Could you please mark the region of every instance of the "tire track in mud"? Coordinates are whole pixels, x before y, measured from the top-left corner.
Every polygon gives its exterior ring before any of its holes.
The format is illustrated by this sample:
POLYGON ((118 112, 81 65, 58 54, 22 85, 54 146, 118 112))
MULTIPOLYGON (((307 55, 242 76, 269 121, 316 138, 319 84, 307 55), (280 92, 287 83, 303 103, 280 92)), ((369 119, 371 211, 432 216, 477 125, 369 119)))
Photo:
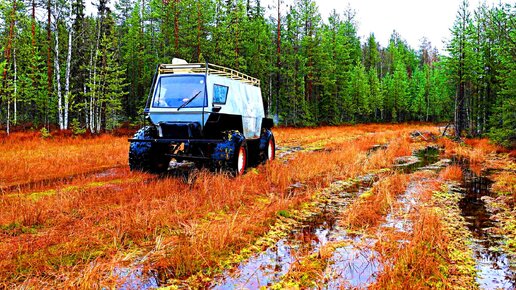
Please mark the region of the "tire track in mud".
MULTIPOLYGON (((118 165, 99 168, 65 176, 52 177, 28 182, 4 185, 0 187, 0 194, 10 194, 16 192, 21 192, 35 190, 51 189, 55 186, 59 186, 72 184, 76 180, 82 178, 84 179, 106 177, 112 177, 112 179, 123 178, 125 173, 124 170, 128 168, 128 165, 118 165)), ((195 175, 195 171, 194 167, 187 164, 180 164, 171 162, 168 172, 158 176, 146 178, 146 179, 157 180, 161 178, 172 177, 181 177, 187 180, 191 175, 195 175)), ((314 152, 321 149, 306 149, 300 146, 291 146, 289 147, 278 147, 278 159, 287 161, 298 152, 314 152)))
MULTIPOLYGON (((375 281, 375 275, 383 269, 376 258, 377 254, 374 250, 376 239, 368 235, 357 233, 350 233, 339 225, 339 215, 355 200, 362 194, 370 190, 378 175, 367 175, 352 183, 342 187, 342 181, 335 182, 323 191, 322 196, 312 213, 308 214, 306 219, 299 221, 287 235, 260 253, 254 255, 231 270, 226 271, 220 277, 216 277, 211 285, 211 289, 255 289, 261 287, 268 287, 276 284, 280 287, 290 285, 283 280, 293 271, 308 259, 325 259, 321 264, 330 265, 321 269, 324 274, 323 279, 316 282, 317 287, 328 289, 343 287, 362 287, 375 281)), ((426 158, 427 149, 415 163, 412 157, 405 167, 398 165, 401 170, 410 171, 429 165, 435 158, 426 158)), ((401 227, 399 224, 410 225, 397 219, 397 215, 393 213, 386 218, 385 226, 401 227)), ((400 198, 399 202, 411 198, 408 194, 412 192, 415 185, 411 186, 400 198)), ((432 155, 437 153, 431 150, 432 155)))
MULTIPOLYGON (((324 289, 361 288, 366 288, 376 281, 377 275, 381 273, 385 265, 380 260, 380 254, 376 249, 376 244, 380 241, 384 240, 385 231, 389 232, 393 231, 408 237, 412 232, 413 222, 409 219, 409 215, 415 210, 419 203, 418 198, 421 179, 414 179, 409 182, 405 191, 397 197, 382 223, 377 227, 374 234, 353 233, 355 234, 343 233, 347 239, 349 244, 335 249, 324 272, 323 280, 316 283, 324 289)), ((400 248, 409 241, 404 239, 398 239, 396 242, 400 248)))
POLYGON ((336 241, 343 232, 338 223, 337 216, 356 198, 371 187, 376 177, 375 175, 368 175, 351 182, 339 181, 333 183, 321 193, 320 200, 316 206, 303 214, 301 219, 286 221, 287 225, 277 225, 280 231, 282 227, 290 228, 287 234, 264 251, 251 257, 234 269, 227 271, 220 277, 216 277, 210 288, 215 289, 254 289, 264 286, 270 286, 280 281, 289 270, 305 256, 318 251, 328 243, 336 241))
POLYGON ((75 180, 79 178, 104 177, 118 174, 117 170, 120 171, 127 166, 109 166, 111 167, 106 167, 66 176, 55 177, 23 183, 7 185, 0 188, 0 194, 5 194, 13 192, 20 192, 33 189, 46 188, 51 187, 55 185, 70 184, 75 180))
POLYGON ((350 235, 349 244, 335 249, 324 272, 323 280, 316 282, 318 288, 327 289, 345 289, 366 288, 376 282, 376 279, 386 266, 391 266, 397 261, 380 261, 380 254, 377 250, 376 243, 390 239, 388 232, 395 232, 397 237, 394 243, 400 248, 410 242, 409 238, 413 231, 414 224, 410 216, 416 212, 421 204, 421 193, 424 188, 424 182, 428 179, 424 177, 417 177, 412 173, 430 171, 436 173, 451 163, 449 159, 439 160, 437 148, 430 146, 424 149, 415 152, 412 156, 397 158, 398 163, 393 166, 395 170, 406 174, 410 174, 411 178, 404 192, 397 196, 383 222, 377 226, 374 234, 355 233, 350 235))

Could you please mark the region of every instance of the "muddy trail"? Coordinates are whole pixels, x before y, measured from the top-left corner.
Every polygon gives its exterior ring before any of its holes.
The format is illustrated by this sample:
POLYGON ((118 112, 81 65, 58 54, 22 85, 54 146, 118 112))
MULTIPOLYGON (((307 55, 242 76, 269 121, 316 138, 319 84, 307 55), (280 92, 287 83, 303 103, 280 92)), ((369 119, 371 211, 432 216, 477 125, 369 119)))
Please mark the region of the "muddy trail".
POLYGON ((495 234, 493 229, 497 227, 496 221, 493 218, 494 213, 487 208, 486 200, 495 197, 495 193, 490 190, 490 187, 493 182, 485 176, 486 174, 477 175, 467 168, 467 166, 463 166, 463 179, 461 185, 458 189, 463 196, 459 203, 462 215, 465 219, 469 230, 472 234, 473 238, 471 246, 476 262, 476 268, 478 272, 477 282, 482 289, 516 289, 516 265, 515 261, 511 261, 507 254, 502 251, 501 246, 504 241, 504 237, 495 234))
MULTIPOLYGON (((338 181, 334 183, 325 191, 321 200, 306 218, 302 220, 282 238, 262 252, 256 254, 214 279, 209 288, 214 289, 256 289, 262 287, 269 287, 279 283, 304 260, 311 256, 318 256, 324 247, 334 247, 334 252, 328 260, 328 266, 324 269, 322 279, 317 282, 318 287, 325 289, 352 288, 361 288, 366 287, 375 281, 375 276, 383 269, 377 257, 374 246, 377 241, 374 237, 360 233, 352 233, 340 226, 340 216, 349 205, 363 194, 369 191, 378 179, 378 175, 369 175, 358 178, 353 184, 345 185, 338 181)), ((400 158, 394 168, 405 173, 409 173, 433 164, 438 161, 438 150, 432 147, 415 152, 413 156, 400 158)), ((410 231, 410 223, 405 219, 406 215, 392 212, 387 217, 382 227, 391 227, 400 230, 410 231)), ((415 183, 409 185, 408 189, 399 199, 399 203, 405 204, 403 211, 410 211, 414 199, 415 183)), ((375 147, 371 151, 379 149, 375 147)))
MULTIPOLYGON (((360 135, 301 141, 296 138, 276 149, 278 162, 269 167, 249 168, 238 187, 231 176, 199 170, 191 163, 170 163, 169 171, 160 175, 131 172, 127 166, 104 167, 74 175, 0 187, 0 193, 12 210, 3 215, 6 221, 0 231, 5 236, 4 253, 12 253, 10 263, 15 266, 18 257, 28 257, 24 266, 32 272, 27 277, 36 277, 34 285, 52 280, 32 269, 32 265, 48 266, 48 254, 57 264, 46 272, 83 276, 94 266, 92 280, 103 279, 120 289, 151 289, 169 286, 174 289, 252 289, 267 288, 280 289, 296 287, 303 289, 361 289, 380 285, 393 265, 398 265, 397 256, 384 253, 404 250, 420 227, 419 210, 429 201, 422 198, 426 186, 433 182, 446 188, 448 181, 440 180, 440 170, 451 165, 461 165, 464 179, 453 187, 455 200, 447 200, 454 205, 456 222, 469 236, 458 239, 472 249, 474 262, 466 265, 478 271, 477 285, 483 289, 516 289, 514 256, 508 255, 496 216, 497 212, 489 204, 498 196, 490 191, 491 183, 486 174, 475 175, 464 161, 443 158, 443 150, 454 157, 443 143, 401 134, 382 138, 364 133, 360 135), (363 217, 359 204, 368 204, 370 197, 378 195, 384 180, 393 176, 403 176, 403 187, 392 196, 375 221, 364 228, 348 224, 348 217, 363 217), (17 205, 21 205, 32 214, 20 219, 17 205), (87 257, 73 256, 85 249, 92 255, 87 257), (259 187, 265 176, 270 184, 267 188, 259 187), (16 248, 16 241, 28 246, 22 250, 16 248), (43 244, 40 248, 32 247, 34 241, 43 244), (349 152, 341 149, 341 143, 350 148, 349 152), (63 252, 51 252, 59 246, 63 252), (211 188, 217 188, 216 194, 211 194, 211 188), (76 262, 77 269, 68 268, 76 262)), ((32 285, 30 281, 14 280, 8 285, 32 285)))
POLYGON ((328 188, 334 188, 324 193, 323 201, 317 205, 305 219, 299 220, 299 224, 285 236, 264 251, 248 259, 235 268, 228 271, 216 279, 209 288, 216 289, 255 289, 265 286, 270 286, 280 281, 293 265, 299 262, 302 257, 315 253, 328 243, 341 241, 347 237, 346 231, 338 225, 338 216, 352 201, 364 192, 370 189, 376 177, 371 175, 360 178, 358 182, 350 185, 346 185, 339 182, 334 183, 328 188))
POLYGON ((51 188, 60 185, 73 183, 75 179, 84 178, 82 179, 105 177, 113 176, 113 177, 122 175, 121 173, 126 166, 115 166, 111 167, 108 167, 96 169, 84 172, 66 176, 56 177, 40 180, 23 183, 12 184, 0 187, 0 193, 9 193, 17 191, 19 192, 36 189, 40 189, 51 188))
MULTIPOLYGON (((72 185, 78 179, 90 180, 99 179, 106 179, 104 180, 123 178, 127 173, 127 165, 117 166, 104 167, 66 176, 61 176, 21 183, 11 184, 0 186, 0 194, 11 194, 16 192, 20 192, 51 189, 61 186, 72 185)), ((192 163, 177 163, 172 161, 167 172, 159 175, 146 177, 149 180, 156 180, 166 178, 181 178, 186 182, 190 182, 195 176, 198 171, 192 163)), ((288 162, 289 159, 294 158, 295 154, 299 152, 312 152, 320 150, 318 149, 305 148, 300 146, 286 146, 277 148, 277 152, 278 159, 288 162)))

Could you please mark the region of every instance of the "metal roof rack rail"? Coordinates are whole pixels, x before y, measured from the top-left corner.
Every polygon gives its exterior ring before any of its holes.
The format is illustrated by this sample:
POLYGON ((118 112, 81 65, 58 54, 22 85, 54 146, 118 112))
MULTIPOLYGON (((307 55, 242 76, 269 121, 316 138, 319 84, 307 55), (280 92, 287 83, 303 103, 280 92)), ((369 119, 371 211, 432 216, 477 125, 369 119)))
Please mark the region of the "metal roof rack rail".
POLYGON ((209 75, 216 75, 226 77, 234 80, 238 80, 244 83, 259 87, 260 85, 260 80, 240 72, 236 70, 221 66, 207 63, 190 63, 186 64, 159 64, 159 74, 170 73, 206 73, 209 75))

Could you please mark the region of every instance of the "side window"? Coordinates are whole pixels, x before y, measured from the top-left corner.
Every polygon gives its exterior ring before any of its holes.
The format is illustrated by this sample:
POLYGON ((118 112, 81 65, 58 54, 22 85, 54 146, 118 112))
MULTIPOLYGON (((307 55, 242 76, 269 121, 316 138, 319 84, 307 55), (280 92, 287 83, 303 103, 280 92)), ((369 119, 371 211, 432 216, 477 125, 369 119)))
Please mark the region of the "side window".
POLYGON ((220 104, 224 104, 226 103, 229 87, 215 84, 214 86, 214 90, 213 103, 220 104))

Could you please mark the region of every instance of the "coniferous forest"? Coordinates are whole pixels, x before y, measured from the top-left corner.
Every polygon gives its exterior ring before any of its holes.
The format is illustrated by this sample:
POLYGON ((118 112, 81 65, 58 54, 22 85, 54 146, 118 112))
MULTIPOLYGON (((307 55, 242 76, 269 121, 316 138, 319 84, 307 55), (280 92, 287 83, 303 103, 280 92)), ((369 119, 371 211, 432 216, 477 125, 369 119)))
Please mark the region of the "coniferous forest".
POLYGON ((87 15, 85 0, 0 0, 0 37, 2 82, 0 88, 0 117, 3 130, 9 133, 14 127, 86 130, 95 133, 116 128, 123 123, 138 123, 157 63, 169 63, 174 56, 192 62, 209 62, 233 68, 261 79, 263 96, 270 115, 275 115, 280 124, 290 126, 309 126, 351 123, 424 121, 454 123, 458 135, 478 136, 486 135, 498 142, 509 146, 516 141, 516 5, 502 4, 495 6, 482 5, 472 12, 466 0, 460 5, 445 51, 439 51, 423 38, 419 47, 410 47, 400 34, 394 31, 387 46, 380 46, 372 33, 364 40, 357 35, 356 12, 351 8, 346 11, 333 11, 327 19, 323 19, 314 0, 297 0, 291 5, 286 5, 280 0, 273 7, 264 7, 259 0, 120 0, 112 4, 107 0, 98 0, 93 15, 87 15))

